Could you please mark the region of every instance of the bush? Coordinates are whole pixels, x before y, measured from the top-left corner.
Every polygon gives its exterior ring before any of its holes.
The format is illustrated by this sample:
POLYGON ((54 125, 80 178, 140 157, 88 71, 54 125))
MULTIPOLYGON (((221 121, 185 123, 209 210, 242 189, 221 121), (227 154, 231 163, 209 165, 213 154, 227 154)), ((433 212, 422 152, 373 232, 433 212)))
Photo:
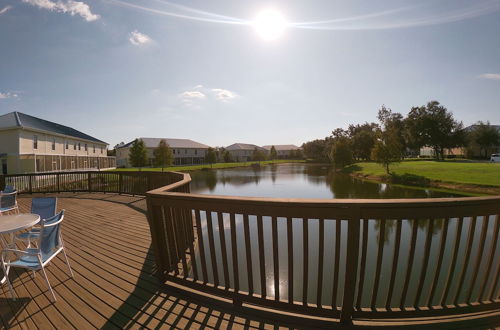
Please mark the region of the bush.
POLYGON ((427 177, 407 173, 400 175, 399 175, 392 173, 389 177, 390 182, 396 184, 408 185, 415 186, 421 186, 426 187, 430 186, 430 179, 426 178, 427 177))

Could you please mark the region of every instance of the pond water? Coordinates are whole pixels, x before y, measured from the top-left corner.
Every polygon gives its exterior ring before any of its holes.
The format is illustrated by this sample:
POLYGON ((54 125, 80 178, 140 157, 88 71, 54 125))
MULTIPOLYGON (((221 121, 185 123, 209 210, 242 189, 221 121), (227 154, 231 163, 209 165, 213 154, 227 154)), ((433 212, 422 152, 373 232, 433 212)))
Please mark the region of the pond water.
MULTIPOLYGON (((205 194, 294 198, 429 198, 461 196, 453 193, 368 182, 334 172, 331 167, 313 164, 281 164, 268 166, 196 171, 192 173, 191 192, 205 194)), ((390 305, 399 306, 405 279, 410 246, 410 238, 414 222, 416 226, 415 256, 406 301, 402 304, 411 305, 417 294, 416 289, 422 267, 425 239, 430 231, 432 238, 427 273, 432 274, 426 277, 423 292, 428 292, 435 272, 442 227, 446 229, 448 236, 454 238, 459 229, 463 242, 469 228, 475 227, 476 236, 471 252, 470 264, 475 260, 478 249, 479 234, 484 223, 488 233, 483 251, 489 251, 494 231, 494 220, 478 216, 475 220, 469 218, 448 220, 445 228, 443 219, 399 220, 387 220, 384 224, 374 219, 366 220, 366 245, 366 272, 363 294, 360 298, 360 306, 369 306, 374 279, 378 246, 382 241, 383 249, 379 292, 376 302, 376 306, 384 306, 388 291, 388 284, 391 274, 396 228, 400 221, 401 241, 393 298, 390 305)), ((213 269, 217 272, 219 281, 223 286, 226 281, 222 264, 224 259, 221 243, 222 232, 227 249, 228 269, 233 270, 233 252, 237 255, 240 290, 247 291, 249 287, 249 272, 253 277, 252 283, 255 293, 261 293, 260 265, 264 265, 267 296, 272 297, 275 285, 272 227, 272 218, 263 216, 260 229, 264 239, 259 240, 259 219, 255 216, 248 216, 249 243, 245 236, 245 219, 240 215, 235 215, 236 245, 232 247, 230 214, 202 211, 200 215, 203 244, 209 283, 214 282, 213 269), (246 247, 251 249, 250 266, 247 260, 246 247), (215 260, 212 264, 211 249, 214 249, 215 260), (260 244, 264 244, 264 252, 260 251, 260 244), (212 237, 215 244, 209 244, 212 237)), ((347 221, 325 219, 323 223, 317 219, 289 219, 292 223, 293 280, 294 300, 303 301, 304 284, 307 286, 307 302, 316 303, 318 297, 317 282, 322 279, 321 303, 327 306, 332 304, 336 292, 336 305, 340 304, 343 287, 344 268, 334 269, 336 250, 336 231, 340 230, 339 253, 341 266, 345 265, 347 221), (323 245, 320 246, 320 227, 324 231, 323 245), (319 254, 324 261, 324 266, 318 270, 319 254), (307 237, 309 243, 305 257, 304 242, 307 237), (307 284, 304 277, 305 266, 308 270, 307 284), (304 235, 305 225, 307 221, 308 233, 304 235), (338 292, 333 288, 338 284, 338 292), (332 275, 338 271, 338 277, 332 275), (304 259, 309 261, 304 266, 304 259)), ((288 296, 288 267, 289 253, 287 233, 287 219, 277 217, 276 228, 279 243, 278 256, 279 261, 278 274, 281 299, 288 296)), ((440 278, 432 304, 438 304, 444 291, 445 275, 452 259, 454 239, 448 238, 440 278)), ((466 244, 462 243, 459 249, 457 267, 454 278, 458 277, 462 267, 466 244)), ((198 245, 195 255, 199 279, 201 276, 200 249, 198 245)), ((447 302, 452 302, 457 281, 453 281, 447 302)), ((465 283, 471 279, 473 271, 471 266, 465 273, 465 283)), ((229 283, 232 288, 234 281, 234 271, 229 271, 229 283)), ((487 275, 482 267, 478 279, 487 275)), ((500 255, 497 247, 495 256, 500 255)))
POLYGON ((395 186, 382 183, 369 182, 352 177, 346 174, 336 173, 331 166, 312 164, 292 164, 269 165, 258 167, 247 167, 213 170, 203 170, 192 173, 191 192, 196 193, 240 196, 298 198, 416 198, 461 196, 452 193, 409 187, 395 186))

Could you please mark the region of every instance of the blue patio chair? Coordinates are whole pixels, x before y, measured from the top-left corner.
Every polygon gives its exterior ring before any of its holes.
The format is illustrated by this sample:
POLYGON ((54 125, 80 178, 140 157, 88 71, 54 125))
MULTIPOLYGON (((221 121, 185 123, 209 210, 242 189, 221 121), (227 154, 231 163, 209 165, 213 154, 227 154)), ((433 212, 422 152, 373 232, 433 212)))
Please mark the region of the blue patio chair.
MULTIPOLYGON (((45 271, 45 266, 55 257, 61 252, 63 252, 70 276, 74 276, 65 251, 61 233, 61 224, 64 218, 64 210, 53 217, 45 220, 42 224, 38 240, 37 248, 29 248, 22 250, 10 248, 3 250, 1 256, 2 267, 5 275, 9 267, 16 267, 34 271, 42 270, 45 280, 55 303, 56 298, 45 271), (10 257, 14 255, 15 259, 11 261, 10 257)), ((7 281, 11 295, 15 301, 16 297, 11 283, 7 275, 7 281)))
MULTIPOLYGON (((42 197, 40 198, 33 198, 31 206, 31 213, 39 215, 42 223, 47 219, 52 218, 56 214, 57 206, 57 197, 42 197)), ((40 225, 37 225, 27 232, 16 235, 16 239, 22 240, 28 242, 28 247, 32 246, 30 241, 38 239, 41 227, 40 225)))
POLYGON ((19 214, 19 210, 17 202, 17 191, 14 187, 10 186, 6 186, 6 188, 2 191, 0 191, 0 216, 4 213, 13 211, 19 214))

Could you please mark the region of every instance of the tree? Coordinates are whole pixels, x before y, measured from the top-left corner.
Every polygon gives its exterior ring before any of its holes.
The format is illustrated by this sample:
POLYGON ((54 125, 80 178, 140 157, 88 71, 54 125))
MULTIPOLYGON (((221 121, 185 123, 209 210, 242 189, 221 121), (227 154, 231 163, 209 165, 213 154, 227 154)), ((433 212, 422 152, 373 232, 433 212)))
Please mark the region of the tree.
POLYGON ((306 158, 313 159, 319 161, 328 161, 328 156, 329 152, 328 147, 329 143, 328 143, 327 139, 318 139, 311 141, 307 142, 302 145, 304 156, 305 154, 306 158))
POLYGON ((330 154, 330 158, 332 159, 335 168, 339 169, 354 163, 354 160, 352 152, 352 147, 350 142, 348 138, 338 138, 333 144, 331 148, 330 154))
POLYGON ((489 122, 484 123, 481 120, 474 125, 473 129, 470 133, 470 142, 479 146, 479 150, 480 156, 483 156, 483 150, 484 152, 484 157, 487 158, 488 156, 488 149, 495 146, 500 145, 500 132, 493 126, 491 126, 489 122))
POLYGON ((228 163, 233 161, 233 159, 231 153, 227 150, 225 150, 223 154, 223 156, 224 162, 228 163))
POLYGON ((392 112, 392 110, 382 105, 378 112, 378 116, 377 117, 380 123, 381 130, 385 135, 390 134, 393 138, 397 140, 401 148, 401 154, 403 157, 407 149, 406 133, 404 116, 399 113, 392 112))
POLYGON ((140 168, 146 165, 148 160, 147 155, 147 150, 144 143, 145 142, 140 139, 135 139, 129 152, 129 160, 132 166, 132 167, 136 167, 140 168))
POLYGON ((385 169, 387 174, 389 175, 390 171, 389 167, 392 163, 401 161, 402 157, 401 149, 401 145, 399 144, 398 137, 394 135, 389 137, 386 141, 382 140, 377 141, 373 149, 372 148, 371 156, 374 161, 382 165, 385 169))
POLYGON ((155 148, 153 152, 154 158, 154 162, 155 166, 161 167, 163 172, 164 167, 172 165, 173 163, 174 158, 173 153, 167 142, 163 139, 161 139, 157 147, 158 148, 155 148))
POLYGON ((215 162, 216 164, 217 159, 217 155, 214 149, 210 147, 209 147, 205 156, 205 162, 209 163, 211 166, 212 167, 215 162))
POLYGON ((457 122, 449 111, 437 101, 430 101, 426 106, 414 107, 410 111, 405 121, 410 145, 416 148, 420 148, 427 145, 433 149, 436 159, 444 159, 444 149, 462 146, 464 142, 463 137, 463 126, 461 122, 457 122))
POLYGON ((277 152, 274 145, 273 145, 270 150, 269 160, 270 159, 272 160, 277 159, 278 155, 277 157, 277 152))
POLYGON ((266 156, 263 151, 259 150, 256 148, 254 148, 252 155, 252 160, 257 161, 262 161, 266 159, 266 156))

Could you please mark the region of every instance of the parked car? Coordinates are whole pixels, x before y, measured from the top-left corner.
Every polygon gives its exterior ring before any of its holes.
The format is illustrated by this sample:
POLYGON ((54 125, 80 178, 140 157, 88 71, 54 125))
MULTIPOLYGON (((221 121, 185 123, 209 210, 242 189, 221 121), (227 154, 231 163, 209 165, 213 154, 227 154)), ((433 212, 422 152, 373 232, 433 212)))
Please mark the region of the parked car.
POLYGON ((500 162, 500 154, 492 154, 490 160, 492 162, 500 162))

